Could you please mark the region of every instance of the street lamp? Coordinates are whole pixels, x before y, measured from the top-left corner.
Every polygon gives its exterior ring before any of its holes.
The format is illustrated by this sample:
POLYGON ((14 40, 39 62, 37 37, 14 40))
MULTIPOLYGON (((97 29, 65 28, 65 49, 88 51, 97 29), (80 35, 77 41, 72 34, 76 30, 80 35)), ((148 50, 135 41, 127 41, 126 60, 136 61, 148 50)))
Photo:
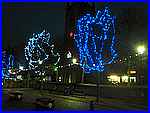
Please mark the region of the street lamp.
POLYGON ((55 66, 54 71, 57 71, 57 67, 56 68, 55 66))
POLYGON ((69 51, 67 55, 67 58, 71 58, 72 56, 71 52, 69 51))
MULTIPOLYGON (((143 69, 144 65, 143 59, 144 61, 143 54, 144 54, 146 50, 144 46, 145 45, 141 45, 137 47, 137 51, 139 55, 139 59, 140 69, 138 70, 140 70, 139 74, 144 76, 144 69, 143 71, 144 67, 143 69)), ((141 78, 143 76, 139 76, 139 78, 140 82, 139 80, 140 85, 144 85, 144 81, 143 83, 144 79, 144 77, 142 81, 141 78)))
POLYGON ((137 49, 138 54, 143 54, 145 51, 145 47, 143 46, 138 46, 137 49))
POLYGON ((25 68, 23 66, 19 66, 19 69, 22 70, 25 68))
POLYGON ((39 61, 39 64, 42 64, 43 62, 44 61, 39 61))
POLYGON ((76 64, 77 63, 77 59, 75 58, 72 59, 73 64, 76 64))

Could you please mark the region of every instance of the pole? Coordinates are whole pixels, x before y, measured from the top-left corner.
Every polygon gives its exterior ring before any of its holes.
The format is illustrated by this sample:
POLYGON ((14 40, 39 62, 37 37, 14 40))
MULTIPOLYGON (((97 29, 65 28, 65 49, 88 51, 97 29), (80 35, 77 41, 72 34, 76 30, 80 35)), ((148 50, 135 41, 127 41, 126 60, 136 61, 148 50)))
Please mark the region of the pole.
MULTIPOLYGON (((84 83, 84 68, 82 71, 82 76, 81 83, 84 83)), ((84 64, 86 64, 86 60, 85 58, 84 64)))
POLYGON ((82 72, 82 76, 81 83, 84 83, 84 69, 82 72))
POLYGON ((29 87, 30 75, 28 70, 27 81, 27 88, 29 88, 29 87))
POLYGON ((102 74, 98 73, 97 74, 97 103, 99 103, 100 95, 100 75, 102 74))

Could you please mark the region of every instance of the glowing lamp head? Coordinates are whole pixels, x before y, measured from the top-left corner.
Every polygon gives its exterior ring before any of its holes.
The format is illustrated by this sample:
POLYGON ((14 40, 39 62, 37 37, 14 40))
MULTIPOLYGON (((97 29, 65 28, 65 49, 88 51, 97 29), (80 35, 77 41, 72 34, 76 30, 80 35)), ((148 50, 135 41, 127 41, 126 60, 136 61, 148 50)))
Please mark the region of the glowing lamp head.
POLYGON ((74 33, 73 35, 73 32, 70 32, 69 36, 72 37, 73 37, 74 33))
POLYGON ((19 69, 22 70, 25 68, 23 66, 19 66, 19 69))
POLYGON ((55 70, 53 71, 57 71, 57 67, 53 69, 55 70))
POLYGON ((77 63, 77 59, 73 58, 72 60, 73 64, 76 64, 77 63))
POLYGON ((145 51, 145 47, 143 46, 139 46, 137 49, 138 54, 143 54, 145 51))
POLYGON ((67 58, 71 58, 72 56, 70 50, 67 55, 67 58))
POLYGON ((43 62, 44 61, 39 61, 39 64, 42 64, 43 62))

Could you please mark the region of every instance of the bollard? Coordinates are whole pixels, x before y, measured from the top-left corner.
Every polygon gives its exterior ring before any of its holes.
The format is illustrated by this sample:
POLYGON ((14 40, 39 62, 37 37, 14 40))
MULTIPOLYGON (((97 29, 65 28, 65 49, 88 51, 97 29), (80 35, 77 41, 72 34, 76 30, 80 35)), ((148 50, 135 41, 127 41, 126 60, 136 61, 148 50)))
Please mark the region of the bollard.
POLYGON ((54 100, 50 98, 37 98, 35 103, 36 107, 35 105, 37 111, 38 110, 54 110, 55 107, 54 102, 56 100, 54 100))
POLYGON ((92 101, 90 101, 90 110, 94 110, 94 102, 92 101))

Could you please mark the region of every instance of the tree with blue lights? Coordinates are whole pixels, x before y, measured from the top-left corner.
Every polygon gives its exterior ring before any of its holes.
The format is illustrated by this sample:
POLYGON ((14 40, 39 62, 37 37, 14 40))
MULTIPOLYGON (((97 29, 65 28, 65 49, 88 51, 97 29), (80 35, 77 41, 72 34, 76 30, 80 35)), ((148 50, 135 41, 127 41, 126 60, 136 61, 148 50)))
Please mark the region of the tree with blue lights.
POLYGON ((15 61, 14 55, 12 53, 9 55, 7 55, 6 51, 3 51, 2 56, 2 78, 7 77, 5 78, 10 78, 11 73, 12 74, 16 74, 15 64, 14 60, 15 61))
MULTIPOLYGON (((111 13, 111 12, 108 7, 105 7, 105 9, 101 11, 97 11, 96 13, 96 17, 92 16, 91 14, 87 14, 78 19, 76 25, 76 30, 75 39, 76 43, 79 53, 80 65, 82 69, 83 69, 85 73, 100 72, 101 74, 103 73, 107 64, 111 64, 117 56, 117 53, 115 47, 115 38, 116 40, 115 33, 115 29, 114 24, 115 18, 111 13)), ((100 74, 98 74, 97 83, 97 102, 99 102, 99 95, 100 85, 99 87, 100 81, 100 74)))
MULTIPOLYGON (((29 37, 29 41, 28 41, 26 46, 24 50, 25 50, 25 57, 28 62, 29 66, 29 70, 33 70, 35 75, 40 75, 40 80, 42 80, 41 87, 42 87, 43 82, 43 78, 45 74, 46 70, 44 69, 46 69, 45 65, 46 67, 46 62, 49 60, 53 60, 53 58, 56 58, 55 62, 51 64, 56 66, 58 63, 60 59, 60 57, 59 53, 55 53, 54 50, 54 44, 52 44, 52 38, 50 34, 51 33, 49 33, 44 30, 40 33, 33 33, 33 35, 30 39, 29 37), (51 57, 52 56, 54 57, 51 57)), ((28 70, 27 81, 28 79, 27 86, 28 87, 29 87, 30 77, 29 71, 28 70)))
POLYGON ((116 17, 112 16, 111 12, 108 7, 105 7, 105 9, 101 11, 97 11, 96 16, 97 17, 93 17, 91 14, 87 14, 78 19, 76 25, 76 30, 75 39, 76 43, 79 53, 80 64, 81 68, 86 72, 84 73, 90 73, 95 71, 102 72, 104 71, 105 67, 105 65, 110 64, 112 63, 117 56, 117 53, 115 47, 115 29, 114 24, 115 18, 116 17))
POLYGON ((5 50, 4 52, 3 50, 2 55, 2 78, 7 77, 9 77, 9 75, 8 68, 9 70, 8 63, 8 57, 5 50))
POLYGON ((51 39, 52 39, 50 33, 49 33, 44 30, 42 31, 44 32, 38 33, 34 33, 32 37, 33 38, 30 38, 28 42, 26 47, 25 48, 25 54, 26 60, 27 60, 29 64, 29 68, 32 69, 38 68, 39 66, 40 65, 41 65, 46 61, 49 59, 49 55, 54 55, 52 56, 57 57, 57 61, 52 65, 57 65, 58 61, 59 63, 60 57, 59 53, 54 53, 54 44, 52 44, 51 39))

